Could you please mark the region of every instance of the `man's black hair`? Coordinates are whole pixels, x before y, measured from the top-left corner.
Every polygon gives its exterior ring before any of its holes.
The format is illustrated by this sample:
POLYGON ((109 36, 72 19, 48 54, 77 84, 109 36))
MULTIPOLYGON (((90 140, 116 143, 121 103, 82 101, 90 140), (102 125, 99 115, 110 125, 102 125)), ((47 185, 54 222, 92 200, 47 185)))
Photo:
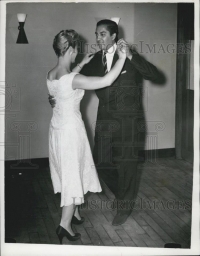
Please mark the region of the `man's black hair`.
POLYGON ((107 29, 110 33, 110 35, 113 35, 114 33, 116 34, 115 41, 116 43, 118 40, 118 25, 116 24, 117 23, 111 20, 105 19, 104 20, 100 20, 97 24, 97 27, 101 25, 105 25, 107 28, 107 29))

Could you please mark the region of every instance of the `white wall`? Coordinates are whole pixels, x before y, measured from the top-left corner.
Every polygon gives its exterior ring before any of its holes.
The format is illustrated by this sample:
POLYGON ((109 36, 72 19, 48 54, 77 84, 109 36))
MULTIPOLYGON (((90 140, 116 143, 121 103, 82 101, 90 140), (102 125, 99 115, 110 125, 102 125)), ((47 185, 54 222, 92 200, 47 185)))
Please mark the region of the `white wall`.
MULTIPOLYGON (((148 60, 163 71, 166 77, 166 82, 164 86, 158 86, 148 81, 144 81, 145 94, 144 95, 144 101, 146 121, 148 129, 147 136, 157 131, 155 127, 156 123, 160 123, 164 129, 157 132, 157 149, 168 148, 175 148, 175 104, 176 82, 176 53, 177 31, 177 8, 176 4, 172 4, 144 3, 142 4, 134 4, 134 42, 138 47, 138 51, 148 60), (153 49, 151 54, 149 49, 153 49)), ((146 149, 149 149, 149 145, 146 144, 146 149)))
MULTIPOLYGON (((95 43, 95 34, 94 36, 96 22, 95 18, 107 18, 115 16, 121 17, 120 26, 120 35, 124 37, 129 43, 133 42, 136 43, 142 40, 151 44, 156 40, 156 43, 176 43, 176 4, 165 4, 101 3, 31 3, 8 3, 7 7, 6 62, 6 81, 8 89, 6 95, 7 102, 6 121, 6 155, 5 159, 24 158, 30 158, 27 152, 22 156, 19 152, 19 133, 10 125, 14 122, 19 121, 33 121, 37 127, 31 134, 30 157, 37 158, 48 157, 48 128, 52 113, 47 99, 48 95, 45 78, 47 71, 55 65, 56 61, 56 57, 52 48, 52 42, 54 37, 60 30, 73 28, 85 38, 89 44, 95 43), (16 14, 22 12, 27 14, 25 29, 29 44, 25 45, 16 44, 18 32, 18 26, 16 14), (10 97, 11 93, 14 97, 10 97)), ((146 114, 146 121, 156 120, 165 122, 166 126, 165 130, 159 133, 159 143, 158 148, 169 148, 174 147, 175 111, 175 86, 176 58, 175 54, 159 54, 145 54, 146 58, 166 72, 168 80, 166 86, 162 87, 156 87, 147 82, 145 84, 148 88, 148 110, 146 114)), ((93 137, 94 133, 91 128, 96 119, 96 112, 98 104, 98 100, 93 92, 87 92, 82 102, 81 107, 91 145, 93 147, 93 137)), ((23 128, 20 129, 26 131, 27 127, 23 128)), ((27 147, 25 143, 25 152, 27 147)))

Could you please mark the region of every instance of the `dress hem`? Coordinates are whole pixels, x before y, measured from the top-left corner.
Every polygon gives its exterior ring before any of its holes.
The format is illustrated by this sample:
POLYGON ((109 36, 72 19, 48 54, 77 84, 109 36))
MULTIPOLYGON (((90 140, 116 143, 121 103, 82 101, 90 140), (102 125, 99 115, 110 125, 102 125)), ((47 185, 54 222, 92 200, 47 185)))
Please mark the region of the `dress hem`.
MULTIPOLYGON (((89 190, 87 190, 83 195, 87 194, 89 192, 94 193, 98 193, 102 192, 102 188, 100 191, 94 191, 96 192, 89 190)), ((75 205, 80 205, 84 203, 85 201, 84 202, 84 198, 83 196, 83 201, 80 203, 75 204, 77 203, 74 204, 75 205)), ((69 206, 73 204, 73 203, 71 204, 64 205, 66 204, 60 205, 60 207, 69 206)), ((62 192, 56 191, 58 192, 54 192, 54 194, 60 193, 62 192)))

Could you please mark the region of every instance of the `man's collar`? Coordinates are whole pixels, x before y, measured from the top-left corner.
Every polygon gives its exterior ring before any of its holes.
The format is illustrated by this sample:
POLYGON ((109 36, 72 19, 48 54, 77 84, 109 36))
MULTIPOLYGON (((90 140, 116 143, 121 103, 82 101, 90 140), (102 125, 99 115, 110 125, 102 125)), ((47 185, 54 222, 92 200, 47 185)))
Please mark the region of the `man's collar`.
MULTIPOLYGON (((106 54, 109 53, 110 54, 114 54, 116 50, 117 46, 116 43, 110 47, 107 51, 106 54)), ((104 54, 104 51, 103 52, 104 54)))

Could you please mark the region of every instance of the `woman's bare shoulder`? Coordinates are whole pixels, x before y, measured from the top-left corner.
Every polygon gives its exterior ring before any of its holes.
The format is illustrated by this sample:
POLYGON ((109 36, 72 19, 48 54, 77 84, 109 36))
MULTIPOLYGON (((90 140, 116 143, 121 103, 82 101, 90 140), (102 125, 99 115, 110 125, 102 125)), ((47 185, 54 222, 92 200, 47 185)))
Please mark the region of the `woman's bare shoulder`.
POLYGON ((50 70, 47 74, 47 79, 52 80, 54 80, 56 78, 57 74, 57 69, 55 66, 54 68, 50 70))

